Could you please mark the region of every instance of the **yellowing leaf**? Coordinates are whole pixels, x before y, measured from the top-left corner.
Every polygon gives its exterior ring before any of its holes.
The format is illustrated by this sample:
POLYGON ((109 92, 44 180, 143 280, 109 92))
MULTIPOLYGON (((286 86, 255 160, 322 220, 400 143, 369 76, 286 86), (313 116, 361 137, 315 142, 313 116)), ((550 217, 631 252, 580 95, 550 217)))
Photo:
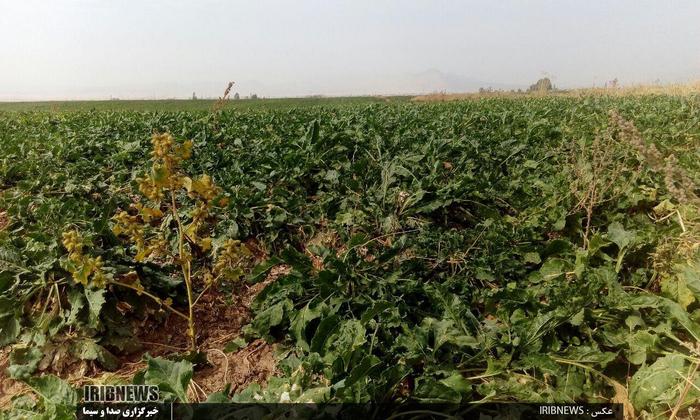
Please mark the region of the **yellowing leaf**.
POLYGON ((181 146, 179 152, 179 157, 184 160, 186 160, 190 158, 192 154, 193 143, 192 140, 186 140, 181 146))
POLYGON ((208 201, 212 199, 219 194, 219 188, 215 186, 210 176, 205 174, 201 176, 197 179, 193 180, 187 177, 183 177, 182 180, 183 185, 187 190, 189 194, 195 193, 203 198, 208 201))
POLYGON ((203 251, 207 251, 211 249, 212 247, 212 238, 210 237, 206 238, 204 238, 202 239, 198 242, 203 251))
POLYGON ((696 300, 692 292, 687 286, 685 279, 681 276, 673 276, 662 279, 660 283, 662 292, 663 294, 677 302, 685 309, 696 300))
POLYGON ((665 200, 653 208, 653 211, 658 215, 665 215, 676 209, 676 206, 668 200, 665 200))
POLYGON ((87 265, 83 264, 79 269, 73 273, 74 280, 77 282, 86 286, 88 282, 88 277, 90 273, 90 269, 87 265))
POLYGON ((196 241, 197 231, 198 227, 196 223, 191 223, 186 227, 185 232, 186 236, 196 241))
POLYGON ((184 176, 180 178, 180 182, 181 184, 188 192, 192 192, 192 187, 193 181, 190 177, 184 176))
POLYGON ((170 177, 170 173, 167 167, 160 165, 154 165, 152 171, 151 179, 154 185, 163 187, 168 185, 168 182, 170 177))
POLYGON ((144 249, 138 251, 134 258, 136 262, 143 262, 147 256, 148 252, 144 249))
POLYGON ((159 209, 155 208, 143 207, 141 209, 141 214, 143 218, 144 221, 148 223, 149 222, 153 219, 157 219, 163 217, 163 212, 159 209))

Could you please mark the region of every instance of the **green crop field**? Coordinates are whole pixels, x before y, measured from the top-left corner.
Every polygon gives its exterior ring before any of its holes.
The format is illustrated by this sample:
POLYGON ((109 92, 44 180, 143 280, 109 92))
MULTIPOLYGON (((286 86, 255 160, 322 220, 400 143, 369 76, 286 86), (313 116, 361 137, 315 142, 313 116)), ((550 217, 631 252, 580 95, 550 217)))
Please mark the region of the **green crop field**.
MULTIPOLYGON (((97 110, 102 111, 210 111, 218 101, 216 100, 96 100, 94 101, 53 101, 31 102, 0 102, 0 111, 15 112, 42 111, 67 112, 97 110)), ((374 97, 370 96, 359 96, 355 97, 327 97, 257 99, 228 100, 225 105, 225 109, 282 109, 294 107, 337 106, 377 103, 386 103, 405 102, 409 100, 409 96, 374 97)))
POLYGON ((216 111, 208 101, 0 104, 0 344, 1 392, 2 416, 71 417, 84 383, 142 383, 160 385, 161 396, 180 401, 335 402, 620 402, 629 414, 662 419, 700 402, 700 213, 700 97, 661 95, 607 97, 601 96, 488 98, 442 103, 415 103, 402 98, 239 101, 216 111))

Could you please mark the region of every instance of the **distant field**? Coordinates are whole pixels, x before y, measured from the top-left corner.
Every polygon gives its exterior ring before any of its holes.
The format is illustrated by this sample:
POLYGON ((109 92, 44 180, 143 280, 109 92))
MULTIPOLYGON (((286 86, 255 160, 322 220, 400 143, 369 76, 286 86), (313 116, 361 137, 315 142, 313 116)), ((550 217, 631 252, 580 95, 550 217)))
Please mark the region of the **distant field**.
MULTIPOLYGON (((17 112, 30 111, 60 111, 113 110, 156 111, 184 111, 211 110, 217 100, 103 100, 99 101, 52 101, 30 102, 0 102, 0 111, 13 111, 17 112)), ((307 98, 287 98, 244 100, 227 100, 226 108, 256 109, 263 108, 273 109, 278 108, 316 106, 330 106, 408 101, 411 97, 407 96, 381 97, 377 96, 365 96, 359 97, 307 98)))
MULTIPOLYGON (((499 91, 480 93, 447 93, 443 92, 414 96, 369 96, 306 98, 288 98, 228 100, 224 108, 252 110, 261 109, 282 109, 321 106, 336 107, 350 105, 362 105, 374 103, 440 102, 493 98, 529 98, 547 96, 551 97, 624 96, 657 95, 684 96, 700 94, 700 82, 686 84, 654 86, 641 85, 618 88, 594 88, 552 91, 548 92, 517 92, 499 91)), ((0 112, 21 112, 34 111, 69 112, 94 110, 99 111, 211 111, 218 100, 208 99, 191 100, 187 99, 170 99, 166 100, 108 100, 66 101, 8 102, 0 102, 0 112)))
POLYGON ((602 96, 615 97, 656 95, 673 96, 687 96, 700 94, 700 82, 696 81, 692 83, 659 85, 635 85, 620 87, 601 87, 527 92, 499 91, 460 93, 453 93, 439 92, 417 96, 411 99, 420 102, 446 102, 482 98, 520 98, 550 96, 582 98, 580 97, 602 96))

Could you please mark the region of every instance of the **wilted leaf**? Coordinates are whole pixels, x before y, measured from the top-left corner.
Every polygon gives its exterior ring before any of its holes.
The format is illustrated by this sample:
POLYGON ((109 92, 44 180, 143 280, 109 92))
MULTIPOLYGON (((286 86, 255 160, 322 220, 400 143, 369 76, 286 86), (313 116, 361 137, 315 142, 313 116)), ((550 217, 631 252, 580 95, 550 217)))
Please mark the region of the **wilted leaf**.
POLYGON ((93 289, 85 288, 85 295, 87 299, 89 310, 89 324, 91 328, 96 328, 99 326, 100 318, 99 317, 102 307, 106 301, 104 296, 105 290, 103 289, 93 289))
POLYGON ((461 402, 462 398, 461 392, 448 384, 436 381, 430 378, 421 378, 413 394, 413 398, 422 403, 431 404, 457 404, 461 402))
POLYGON ((608 239, 617 244, 620 249, 625 248, 635 241, 636 236, 634 232, 625 230, 621 223, 617 222, 612 222, 608 227, 608 239))
POLYGON ((14 349, 10 355, 10 365, 7 370, 11 377, 18 379, 23 379, 35 372, 41 360, 44 356, 43 352, 38 347, 26 347, 14 349))
POLYGON ((247 343, 243 337, 239 337, 235 339, 226 344, 224 348, 224 352, 226 353, 230 353, 238 351, 240 349, 245 347, 247 343))
POLYGON ((103 347, 96 343, 90 339, 82 339, 73 344, 73 352, 76 357, 82 360, 96 360, 105 370, 113 370, 117 369, 119 362, 115 356, 103 347))
POLYGON ((309 322, 320 317, 322 312, 323 305, 315 305, 311 307, 312 302, 309 302, 305 307, 295 313, 291 321, 290 330, 292 337, 296 340, 296 344, 305 351, 309 351, 309 345, 306 340, 306 328, 309 322))
POLYGON ((52 375, 46 375, 38 377, 32 377, 24 380, 43 400, 45 404, 73 407, 77 404, 77 393, 69 384, 56 376, 52 375))
POLYGON ((684 384, 683 378, 687 372, 685 360, 682 355, 674 354, 670 354, 656 360, 653 364, 640 368, 632 377, 630 383, 630 397, 635 407, 639 409, 650 408, 657 404, 662 404, 667 406, 671 406, 676 402, 681 389, 681 385, 684 384))
POLYGON ((145 384, 158 385, 160 390, 166 392, 173 394, 176 398, 182 402, 188 402, 187 395, 187 388, 193 375, 193 365, 189 362, 183 360, 178 362, 174 362, 163 358, 153 358, 147 356, 146 358, 148 365, 144 375, 145 384))

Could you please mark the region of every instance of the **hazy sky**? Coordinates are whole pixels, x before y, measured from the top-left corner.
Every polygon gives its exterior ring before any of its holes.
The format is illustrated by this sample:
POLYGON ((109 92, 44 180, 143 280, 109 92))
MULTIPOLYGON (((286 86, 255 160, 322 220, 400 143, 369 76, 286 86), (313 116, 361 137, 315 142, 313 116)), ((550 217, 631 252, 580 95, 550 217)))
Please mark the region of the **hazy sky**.
POLYGON ((559 87, 596 86, 616 77, 624 84, 655 81, 672 82, 700 78, 700 1, 520 0, 441 1, 437 0, 279 0, 221 1, 213 0, 0 0, 0 100, 78 98, 140 98, 187 97, 195 90, 199 96, 219 96, 229 80, 237 81, 235 91, 270 96, 321 94, 380 94, 471 89, 487 83, 497 87, 525 86, 548 74, 559 87))

